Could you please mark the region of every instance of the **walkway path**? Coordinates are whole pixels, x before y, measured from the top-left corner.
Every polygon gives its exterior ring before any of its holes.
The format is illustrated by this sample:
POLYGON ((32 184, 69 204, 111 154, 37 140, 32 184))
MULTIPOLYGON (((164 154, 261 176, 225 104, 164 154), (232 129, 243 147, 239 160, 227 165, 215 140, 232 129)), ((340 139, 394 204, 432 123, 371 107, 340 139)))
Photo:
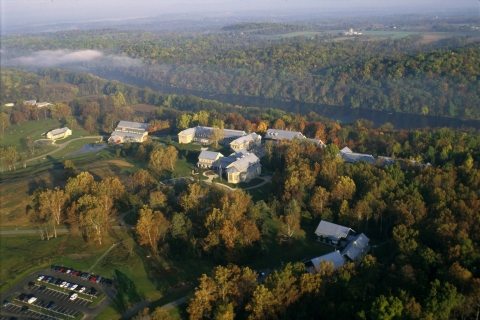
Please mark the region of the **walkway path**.
POLYGON ((96 139, 105 138, 102 136, 84 136, 86 137, 81 137, 70 140, 61 144, 55 145, 59 147, 58 148, 45 154, 26 160, 27 162, 32 161, 43 158, 50 155, 55 153, 65 148, 71 142, 83 139, 87 139, 98 138, 96 139))
MULTIPOLYGON (((248 190, 258 188, 266 184, 271 181, 271 176, 267 176, 263 177, 259 177, 257 178, 265 180, 261 183, 257 185, 251 187, 243 188, 240 189, 244 190, 248 190)), ((205 180, 203 180, 204 183, 212 185, 211 184, 213 183, 213 179, 218 177, 218 175, 216 173, 215 175, 205 176, 209 179, 205 180)), ((235 188, 231 188, 230 186, 217 182, 216 181, 216 186, 218 186, 226 189, 232 192, 236 190, 235 188)))
POLYGON ((97 260, 87 271, 89 273, 93 270, 100 261, 114 248, 123 241, 123 240, 113 244, 112 245, 101 257, 100 256, 97 260))
MULTIPOLYGON (((122 316, 121 319, 126 319, 131 317, 135 315, 148 306, 152 303, 148 300, 144 300, 135 304, 125 311, 122 316)), ((186 296, 161 306, 161 308, 167 311, 168 311, 188 301, 188 297, 186 296)))

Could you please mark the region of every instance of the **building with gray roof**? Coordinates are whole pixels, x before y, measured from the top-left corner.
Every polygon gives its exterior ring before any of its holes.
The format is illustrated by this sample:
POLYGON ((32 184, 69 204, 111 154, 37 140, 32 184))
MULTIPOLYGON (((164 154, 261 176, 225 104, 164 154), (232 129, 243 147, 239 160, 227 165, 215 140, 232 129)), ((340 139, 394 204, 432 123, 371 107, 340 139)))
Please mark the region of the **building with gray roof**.
POLYGON ((109 142, 118 143, 122 143, 127 141, 134 142, 143 142, 145 138, 148 134, 148 124, 144 123, 128 121, 120 121, 108 140, 109 142))
POLYGON ((319 139, 307 138, 300 132, 275 129, 268 129, 266 134, 264 138, 265 141, 271 141, 275 144, 283 140, 291 141, 295 139, 299 139, 299 142, 304 141, 308 141, 313 143, 316 145, 321 146, 325 146, 323 142, 319 139))
MULTIPOLYGON (((198 127, 189 128, 178 133, 178 138, 180 143, 184 143, 197 142, 203 144, 210 144, 211 140, 210 138, 215 128, 202 126, 196 126, 198 127)), ((222 129, 222 143, 229 143, 234 140, 240 137, 247 135, 245 131, 229 129, 222 129)))
POLYGON ((208 151, 202 150, 198 158, 198 161, 197 166, 200 168, 205 168, 214 169, 218 167, 219 159, 225 156, 218 152, 208 151))
POLYGON ((72 131, 67 127, 65 127, 63 128, 55 129, 47 133, 46 136, 48 139, 55 140, 65 138, 68 136, 72 135, 72 131))
POLYGON ((368 252, 370 248, 369 243, 369 238, 365 234, 361 233, 361 234, 354 236, 349 237, 349 242, 346 246, 342 251, 342 255, 348 260, 352 262, 359 263, 368 252))
POLYGON ((332 266, 333 270, 333 271, 337 269, 342 267, 345 263, 345 259, 341 253, 337 250, 333 251, 333 252, 317 257, 306 262, 305 263, 308 272, 313 273, 320 271, 321 265, 322 262, 326 262, 330 264, 332 266))
POLYGON ((245 136, 240 137, 234 140, 230 143, 230 146, 234 151, 238 151, 243 149, 250 150, 255 147, 261 145, 261 136, 255 133, 252 133, 245 136))
POLYGON ((343 242, 343 243, 347 240, 347 236, 355 234, 355 231, 350 228, 322 220, 315 231, 315 233, 319 238, 317 241, 323 242, 328 244, 339 245, 343 242))
POLYGON ((376 162, 375 158, 371 155, 368 154, 356 153, 347 147, 345 147, 336 155, 342 157, 345 162, 349 162, 351 163, 359 161, 366 161, 364 162, 375 164, 376 162))

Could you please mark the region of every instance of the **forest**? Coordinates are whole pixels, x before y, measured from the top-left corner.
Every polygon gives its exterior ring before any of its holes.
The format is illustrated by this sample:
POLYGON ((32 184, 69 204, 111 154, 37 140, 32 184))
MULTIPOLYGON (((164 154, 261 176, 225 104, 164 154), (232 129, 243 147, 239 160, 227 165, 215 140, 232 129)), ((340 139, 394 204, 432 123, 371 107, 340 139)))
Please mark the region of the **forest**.
MULTIPOLYGON (((201 90, 212 92, 300 101, 333 106, 345 106, 394 112, 435 115, 471 119, 480 119, 479 102, 479 45, 465 37, 454 37, 441 41, 425 43, 421 35, 413 34, 400 38, 370 41, 357 38, 346 41, 334 41, 339 35, 318 32, 310 37, 302 35, 273 39, 236 34, 246 29, 250 33, 266 32, 279 33, 310 30, 313 25, 267 24, 244 23, 227 26, 217 32, 204 35, 169 32, 127 31, 110 30, 66 31, 41 36, 12 36, 2 39, 5 55, 13 64, 21 67, 20 57, 45 50, 97 50, 104 55, 98 60, 83 62, 82 67, 93 72, 119 72, 125 76, 159 85, 201 90), (113 63, 115 57, 125 59, 121 64, 113 63)), ((9 102, 6 97, 2 97, 2 102, 9 102)))

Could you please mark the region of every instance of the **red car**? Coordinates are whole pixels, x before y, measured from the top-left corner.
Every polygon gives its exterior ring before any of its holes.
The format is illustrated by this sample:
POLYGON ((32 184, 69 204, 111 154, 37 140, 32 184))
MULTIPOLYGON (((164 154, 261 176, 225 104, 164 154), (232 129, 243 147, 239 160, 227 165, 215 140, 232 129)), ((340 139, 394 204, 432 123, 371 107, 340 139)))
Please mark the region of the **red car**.
POLYGON ((71 275, 76 276, 77 276, 79 272, 80 271, 76 271, 71 275))
POLYGON ((95 276, 91 278, 90 281, 92 283, 96 281, 97 277, 95 276))
POLYGON ((64 273, 62 272, 66 269, 62 267, 63 268, 61 268, 57 271, 60 273, 64 273))

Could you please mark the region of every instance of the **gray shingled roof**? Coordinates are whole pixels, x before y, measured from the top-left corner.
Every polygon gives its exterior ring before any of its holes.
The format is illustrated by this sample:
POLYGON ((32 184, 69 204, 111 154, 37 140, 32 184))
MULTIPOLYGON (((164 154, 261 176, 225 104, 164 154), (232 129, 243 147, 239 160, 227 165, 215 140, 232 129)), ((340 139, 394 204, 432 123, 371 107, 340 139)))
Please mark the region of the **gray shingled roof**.
POLYGON ((55 129, 47 133, 48 134, 50 134, 54 136, 61 134, 63 134, 69 130, 69 128, 67 127, 63 127, 65 128, 55 129))
POLYGON ((132 139, 136 139, 135 140, 143 138, 143 134, 139 134, 127 132, 117 131, 115 131, 111 133, 111 137, 113 140, 115 136, 120 137, 132 139))
POLYGON ((135 122, 129 121, 125 121, 121 120, 117 126, 118 127, 122 128, 138 129, 142 129, 147 130, 148 128, 148 124, 146 123, 135 122))
POLYGON ((237 160, 230 164, 227 168, 227 172, 241 172, 258 163, 259 159, 255 154, 251 153, 247 153, 240 158, 237 158, 237 160))
POLYGON ((275 129, 268 129, 268 130, 265 136, 265 139, 280 140, 286 139, 288 140, 292 140, 295 138, 300 139, 300 140, 305 138, 305 136, 300 132, 275 129))
POLYGON ((335 251, 325 255, 311 259, 312 264, 316 267, 318 267, 319 266, 321 261, 328 261, 333 262, 334 266, 333 269, 335 270, 343 266, 345 262, 345 260, 341 253, 339 251, 335 250, 335 251))
POLYGON ((352 229, 350 228, 339 225, 322 220, 315 231, 315 234, 323 236, 328 237, 334 240, 337 240, 341 238, 345 238, 352 229))
POLYGON ((361 233, 352 239, 342 252, 342 255, 344 255, 354 261, 358 257, 364 255, 364 250, 368 247, 369 241, 369 239, 365 234, 361 233))
POLYGON ((235 143, 239 145, 241 145, 250 141, 256 141, 258 138, 260 136, 255 133, 252 133, 245 136, 240 137, 232 141, 231 144, 235 143))
POLYGON ((201 151, 200 155, 199 156, 199 161, 200 159, 211 160, 216 160, 218 156, 223 157, 223 155, 222 154, 218 152, 208 151, 201 151))

